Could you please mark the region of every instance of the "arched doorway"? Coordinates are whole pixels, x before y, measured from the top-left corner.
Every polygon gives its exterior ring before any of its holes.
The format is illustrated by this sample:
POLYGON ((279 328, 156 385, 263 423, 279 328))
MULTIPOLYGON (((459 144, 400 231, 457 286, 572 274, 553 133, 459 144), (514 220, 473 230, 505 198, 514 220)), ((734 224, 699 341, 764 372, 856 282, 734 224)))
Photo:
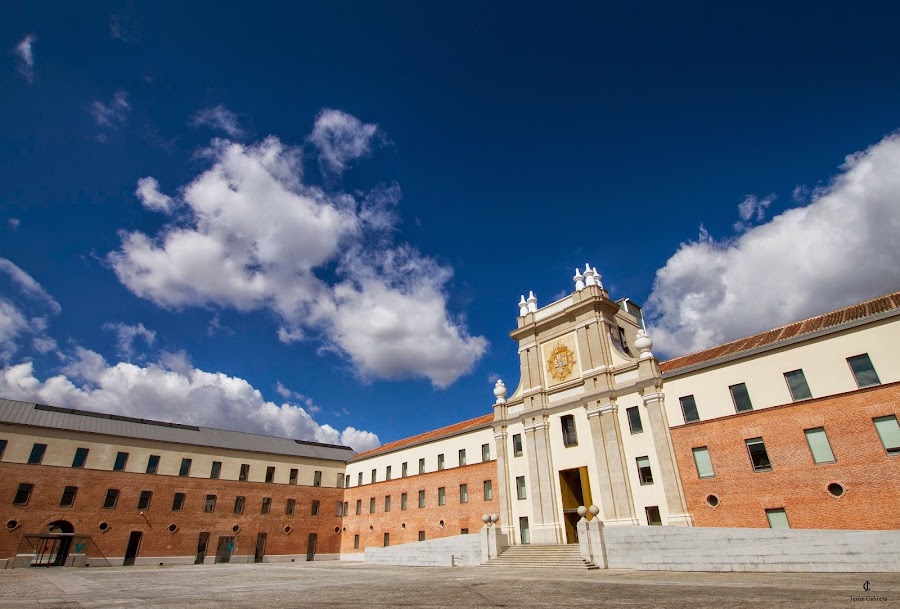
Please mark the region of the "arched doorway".
POLYGON ((64 566, 70 550, 74 534, 74 528, 72 524, 63 520, 59 520, 49 523, 44 531, 40 534, 36 550, 36 554, 31 566, 64 566))

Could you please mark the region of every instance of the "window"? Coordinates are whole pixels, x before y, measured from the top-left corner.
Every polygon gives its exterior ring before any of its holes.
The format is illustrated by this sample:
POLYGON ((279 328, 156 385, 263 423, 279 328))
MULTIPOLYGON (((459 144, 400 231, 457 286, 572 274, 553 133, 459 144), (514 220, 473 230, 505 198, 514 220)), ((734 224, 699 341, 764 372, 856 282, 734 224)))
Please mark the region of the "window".
POLYGON ((406 510, 408 506, 408 493, 402 493, 401 496, 401 510, 406 510))
POLYGON ((391 511, 391 496, 390 495, 386 496, 385 495, 384 506, 384 510, 386 513, 391 511))
POLYGON ((152 498, 152 491, 144 490, 140 492, 139 500, 137 506, 137 510, 144 510, 148 509, 152 498))
POLYGON ((210 477, 212 479, 219 479, 221 472, 222 462, 218 461, 213 461, 211 466, 210 477))
POLYGON ((424 508, 425 506, 425 491, 421 489, 418 493, 418 507, 420 508, 424 508))
POLYGON ((275 466, 267 466, 265 481, 267 483, 271 483, 274 481, 275 473, 275 466))
POLYGON ((115 471, 122 471, 125 469, 129 455, 129 453, 125 452, 118 452, 115 459, 113 469, 115 471))
POLYGON ((562 428, 563 442, 566 447, 576 446, 578 444, 574 418, 574 415, 565 415, 560 418, 562 428))
POLYGON ((695 448, 692 449, 695 464, 699 478, 705 478, 714 477, 714 472, 708 448, 704 446, 695 448))
POLYGON ((408 464, 407 462, 403 462, 401 466, 401 477, 403 478, 407 477, 408 473, 408 464))
POLYGON ((482 459, 482 463, 490 460, 490 445, 488 444, 483 444, 481 448, 482 459))
POLYGON ((653 484, 653 480, 649 457, 648 456, 636 457, 636 461, 639 479, 641 485, 649 485, 653 484))
POLYGON ((360 486, 364 485, 363 484, 363 474, 364 473, 360 472, 358 474, 358 481, 357 485, 360 486))
POLYGON ((271 508, 271 503, 272 501, 270 497, 263 497, 261 507, 261 514, 266 515, 270 514, 271 508))
POLYGON ((319 515, 320 503, 318 500, 313 500, 311 504, 311 515, 313 516, 317 516, 319 515))
POLYGON ((735 408, 736 412, 743 412, 753 410, 752 404, 745 383, 740 383, 735 385, 729 386, 729 388, 735 408))
POLYGON ((847 358, 847 361, 850 367, 858 387, 861 388, 880 384, 880 380, 875 370, 868 354, 861 354, 847 358))
POLYGON ((361 515, 361 501, 359 498, 356 502, 356 506, 355 513, 357 515, 361 515))
POLYGON ((517 476, 516 479, 517 495, 518 499, 522 500, 526 498, 526 493, 525 476, 517 476))
POLYGON ((425 472, 425 459, 420 457, 419 462, 418 473, 420 474, 424 474, 425 472))
POLYGON ((322 474, 322 472, 318 470, 314 470, 314 475, 313 486, 321 486, 322 474))
POLYGON ((444 469, 444 454, 439 454, 437 457, 437 470, 440 471, 444 469))
MULTIPOLYGON (((349 474, 345 476, 344 477, 343 485, 345 489, 350 487, 350 476, 349 474)), ((293 482, 296 483, 296 482, 297 481, 293 482)))
POLYGON ((372 469, 371 472, 371 477, 370 481, 371 483, 375 483, 377 479, 377 471, 376 469, 372 469))
POLYGON ((285 514, 289 516, 293 516, 295 512, 296 501, 292 498, 287 498, 285 505, 285 514))
POLYGON ((33 487, 33 484, 24 483, 20 483, 14 497, 13 504, 23 506, 28 504, 33 487))
POLYGON ((512 436, 513 452, 513 457, 521 457, 523 453, 522 445, 522 441, 521 434, 515 434, 512 436))
POLYGON ((5 449, 7 445, 7 441, 5 440, 0 440, 0 459, 2 459, 2 457, 5 451, 5 449))
POLYGON ((468 502, 468 497, 467 484, 461 484, 459 488, 460 503, 463 504, 468 502))
POLYGON ((483 483, 483 487, 484 501, 488 501, 493 499, 492 480, 485 480, 483 483))
POLYGON ((645 508, 645 512, 647 520, 648 525, 653 526, 662 526, 662 523, 660 513, 658 506, 649 506, 645 508))
POLYGON ((762 437, 745 440, 748 450, 754 471, 759 472, 771 471, 772 467, 768 457, 766 449, 762 437))
POLYGON ((791 528, 788 521, 785 510, 781 507, 776 509, 765 509, 770 528, 774 529, 779 528, 786 529, 791 528))
POLYGON ((243 514, 245 505, 245 496, 237 496, 235 499, 234 510, 233 510, 235 514, 243 514))
POLYGON ((389 533, 385 532, 383 536, 383 546, 387 548, 390 544, 389 537, 389 533))
POLYGON ((386 471, 385 478, 388 482, 391 478, 392 472, 391 473, 392 467, 390 466, 386 466, 386 471))
POLYGON ((891 455, 900 455, 900 426, 895 415, 880 417, 873 419, 877 432, 886 451, 891 455))
MULTIPOLYGON (((74 468, 84 468, 89 451, 89 448, 82 448, 77 448, 73 459, 72 466, 74 468)), ((0 447, 0 456, 2 456, 2 447, 0 447)), ((0 441, 4 446, 6 441, 0 441)))
POLYGON ((344 473, 339 472, 337 473, 336 484, 336 488, 340 488, 345 487, 345 478, 343 474, 344 473))
POLYGON ((206 498, 204 505, 204 512, 209 513, 214 512, 216 503, 217 497, 216 495, 208 494, 206 498))
POLYGON ((333 514, 337 517, 341 517, 343 514, 343 506, 344 504, 342 502, 338 501, 335 506, 335 514, 333 514))
POLYGON ((438 506, 442 506, 446 504, 446 500, 445 487, 439 487, 438 490, 438 506))
POLYGON ((373 496, 370 500, 369 509, 369 513, 371 514, 375 513, 375 504, 376 500, 373 496))
POLYGON ((826 434, 824 428, 820 427, 818 428, 804 430, 809 447, 815 463, 831 463, 835 461, 835 458, 826 434))
POLYGON ((802 369, 784 373, 784 376, 789 388, 793 401, 797 401, 813 397, 809 388, 802 369))
POLYGON ((29 456, 28 464, 40 464, 44 456, 47 446, 46 444, 39 443, 35 443, 29 456))
POLYGON ((679 398, 684 417, 686 423, 700 420, 698 413, 694 396, 693 395, 690 395, 679 398))
POLYGON ((104 501, 103 508, 108 509, 112 509, 116 507, 117 501, 119 494, 119 490, 110 488, 107 491, 104 501))
POLYGON ((60 507, 70 507, 74 505, 75 498, 79 487, 71 486, 65 486, 60 502, 60 507))
POLYGON ((181 511, 183 507, 186 497, 185 493, 178 492, 174 494, 172 506, 171 510, 175 512, 181 511))
POLYGON ((466 449, 459 449, 458 454, 458 460, 459 466, 465 466, 466 464, 466 449))
POLYGON ((249 477, 250 464, 241 464, 239 472, 239 481, 247 481, 249 477))
POLYGON ((355 549, 359 549, 359 546, 360 538, 359 534, 355 534, 353 540, 353 548, 355 549))
POLYGON ((467 528, 461 528, 460 533, 462 535, 468 535, 469 533, 469 529, 467 528))
POLYGON ((631 434, 638 434, 643 432, 642 423, 638 406, 626 408, 626 412, 630 428, 631 434))
POLYGON ((425 536, 425 531, 418 531, 418 541, 425 541, 426 537, 425 536))
POLYGON ((344 501, 342 505, 342 514, 340 514, 344 517, 348 516, 349 512, 349 502, 344 501))
POLYGON ((146 474, 155 474, 158 472, 158 468, 160 460, 160 455, 149 455, 146 470, 146 474))
POLYGON ((181 464, 179 472, 179 476, 189 476, 192 464, 192 459, 187 458, 183 458, 181 464))

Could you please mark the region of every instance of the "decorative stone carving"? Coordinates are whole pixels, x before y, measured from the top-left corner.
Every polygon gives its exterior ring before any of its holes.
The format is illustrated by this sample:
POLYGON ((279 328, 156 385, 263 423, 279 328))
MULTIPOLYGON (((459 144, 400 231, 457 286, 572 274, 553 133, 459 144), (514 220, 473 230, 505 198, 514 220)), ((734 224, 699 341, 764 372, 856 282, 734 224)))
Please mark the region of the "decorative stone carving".
POLYGON ((495 404, 505 404, 506 402, 507 390, 502 380, 498 379, 493 390, 493 392, 496 398, 495 404))
POLYGON ((646 359, 654 357, 651 351, 653 344, 651 339, 643 329, 639 329, 637 333, 637 337, 635 341, 635 346, 640 352, 639 359, 646 359))

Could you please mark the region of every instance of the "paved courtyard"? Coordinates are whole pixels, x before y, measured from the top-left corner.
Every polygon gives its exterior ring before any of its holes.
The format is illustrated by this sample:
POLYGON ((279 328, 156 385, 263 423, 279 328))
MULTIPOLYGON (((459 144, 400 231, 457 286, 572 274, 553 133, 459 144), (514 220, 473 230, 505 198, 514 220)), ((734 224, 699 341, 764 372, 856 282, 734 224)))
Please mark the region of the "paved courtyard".
POLYGON ((669 607, 673 608, 796 607, 900 606, 900 574, 727 574, 608 571, 579 572, 514 570, 487 568, 405 568, 322 562, 318 563, 81 569, 29 569, 0 571, 0 608, 164 608, 168 609, 239 608, 274 609, 288 608, 457 607, 554 607, 669 607), (869 581, 869 592, 862 588, 869 581))

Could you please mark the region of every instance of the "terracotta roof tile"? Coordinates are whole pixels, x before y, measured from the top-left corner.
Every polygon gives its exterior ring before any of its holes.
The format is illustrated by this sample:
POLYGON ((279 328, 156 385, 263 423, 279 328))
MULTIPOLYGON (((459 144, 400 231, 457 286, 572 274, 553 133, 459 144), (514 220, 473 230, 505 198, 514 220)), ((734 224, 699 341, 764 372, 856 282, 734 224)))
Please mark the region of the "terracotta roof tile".
POLYGON ((351 459, 351 461, 357 461, 361 459, 396 450, 408 446, 438 439, 485 426, 494 420, 494 414, 490 413, 476 418, 431 431, 407 438, 394 441, 377 448, 358 454, 351 459))
POLYGON ((660 368, 663 373, 667 373, 717 359, 724 356, 740 353, 780 342, 791 338, 900 308, 900 291, 899 291, 820 315, 793 323, 698 352, 684 355, 661 363, 660 368))

